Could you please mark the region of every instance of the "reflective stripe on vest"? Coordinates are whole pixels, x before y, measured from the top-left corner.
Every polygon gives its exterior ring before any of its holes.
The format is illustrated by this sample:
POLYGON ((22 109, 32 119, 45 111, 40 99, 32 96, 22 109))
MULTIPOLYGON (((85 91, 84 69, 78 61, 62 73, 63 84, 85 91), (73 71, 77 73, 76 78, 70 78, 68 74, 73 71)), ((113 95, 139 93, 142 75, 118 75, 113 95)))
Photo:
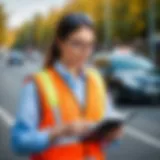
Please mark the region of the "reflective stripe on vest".
MULTIPOLYGON (((86 71, 86 73, 95 79, 98 85, 98 89, 99 88, 103 103, 103 106, 106 107, 105 105, 107 104, 105 103, 106 101, 107 96, 106 95, 106 90, 105 81, 104 83, 103 79, 100 74, 96 69, 92 68, 88 68, 86 71)), ((105 114, 104 112, 103 117, 105 114)))
POLYGON ((56 90, 54 86, 53 81, 51 79, 49 73, 48 75, 48 71, 43 71, 39 73, 39 79, 45 90, 46 96, 50 105, 50 106, 54 112, 54 116, 56 120, 56 123, 57 125, 63 122, 61 122, 61 117, 59 109, 58 96, 57 98, 56 90))
POLYGON ((41 74, 41 78, 43 82, 43 84, 46 86, 44 86, 46 90, 46 92, 50 105, 54 108, 58 106, 58 100, 55 89, 53 85, 53 83, 50 78, 48 73, 46 72, 48 71, 43 71, 39 74, 41 74))
POLYGON ((88 73, 86 74, 88 74, 96 79, 97 82, 100 88, 102 93, 104 94, 105 90, 105 88, 103 80, 97 70, 96 72, 96 69, 90 68, 88 68, 86 72, 88 73))

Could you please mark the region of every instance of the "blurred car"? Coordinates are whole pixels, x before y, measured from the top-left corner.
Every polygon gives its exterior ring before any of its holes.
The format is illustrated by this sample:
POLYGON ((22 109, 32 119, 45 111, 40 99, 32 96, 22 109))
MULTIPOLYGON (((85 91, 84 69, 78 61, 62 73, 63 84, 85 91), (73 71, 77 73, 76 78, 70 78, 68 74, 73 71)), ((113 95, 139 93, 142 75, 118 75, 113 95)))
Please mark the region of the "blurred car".
POLYGON ((22 53, 19 51, 12 51, 9 56, 8 61, 8 65, 23 65, 24 61, 24 57, 22 53))
POLYGON ((111 89, 112 94, 115 101, 118 102, 128 102, 135 103, 139 102, 147 104, 150 103, 156 103, 160 102, 160 72, 158 68, 156 68, 156 67, 152 61, 144 57, 137 55, 133 54, 123 55, 111 54, 113 55, 104 55, 100 56, 100 55, 94 58, 94 63, 98 68, 104 77, 107 84, 111 89))

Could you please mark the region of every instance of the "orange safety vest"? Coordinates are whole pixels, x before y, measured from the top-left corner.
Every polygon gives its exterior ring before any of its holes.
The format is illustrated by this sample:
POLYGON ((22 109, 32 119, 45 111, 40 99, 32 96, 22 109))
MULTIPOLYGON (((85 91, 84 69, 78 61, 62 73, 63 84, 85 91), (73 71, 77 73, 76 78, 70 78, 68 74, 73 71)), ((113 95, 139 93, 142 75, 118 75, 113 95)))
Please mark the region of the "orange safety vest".
MULTIPOLYGON (((105 105, 104 104, 106 100, 105 90, 103 85, 102 80, 98 72, 93 69, 86 69, 86 100, 84 110, 80 105, 71 89, 69 87, 58 72, 55 69, 51 68, 43 71, 35 75, 34 78, 37 88, 40 100, 41 114, 41 118, 39 126, 40 130, 53 127, 62 123, 65 124, 84 118, 82 119, 95 122, 102 120, 104 116, 105 105)), ((105 160, 104 155, 101 148, 100 143, 84 143, 77 141, 72 143, 60 145, 51 145, 45 150, 40 153, 36 153, 31 156, 31 160, 105 160)))

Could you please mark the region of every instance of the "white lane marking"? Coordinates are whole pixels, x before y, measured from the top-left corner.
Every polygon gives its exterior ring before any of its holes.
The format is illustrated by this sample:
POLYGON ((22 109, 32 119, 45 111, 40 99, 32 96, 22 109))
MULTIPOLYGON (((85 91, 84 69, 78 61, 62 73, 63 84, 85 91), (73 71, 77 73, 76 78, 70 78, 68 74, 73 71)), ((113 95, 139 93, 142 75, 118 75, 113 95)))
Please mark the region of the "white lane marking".
POLYGON ((7 124, 9 127, 13 125, 14 124, 14 120, 12 116, 4 109, 1 107, 0 108, 0 116, 5 123, 7 123, 7 124))
POLYGON ((125 131, 128 135, 133 136, 131 137, 139 140, 145 143, 146 144, 147 144, 158 149, 160 149, 160 140, 145 133, 135 128, 128 126, 126 126, 125 131))
MULTIPOLYGON (((131 137, 141 141, 142 142, 151 146, 155 148, 156 148, 160 149, 160 140, 143 132, 138 129, 137 129, 134 127, 127 125, 125 127, 125 133, 131 136, 131 137)), ((124 113, 119 112, 121 111, 116 110, 114 110, 116 114, 116 116, 123 119, 127 119, 127 116, 130 114, 124 113)))
MULTIPOLYGON (((156 137, 153 137, 135 128, 130 126, 126 126, 125 129, 125 133, 129 135, 133 138, 137 139, 144 143, 153 147, 156 148, 160 149, 160 140, 155 138, 156 137)), ((6 111, 8 110, 3 109, 0 105, 0 117, 9 127, 13 125, 14 123, 14 118, 6 111)))
MULTIPOLYGON (((134 138, 141 141, 142 142, 155 148, 160 149, 160 140, 143 132, 141 131, 140 130, 128 125, 126 125, 124 129, 125 133, 127 134, 133 138, 134 138)), ((130 113, 123 113, 114 108, 112 111, 111 116, 110 114, 111 119, 113 117, 124 120, 129 118, 130 121, 130 118, 132 119, 132 114, 131 117, 130 116, 130 113)))

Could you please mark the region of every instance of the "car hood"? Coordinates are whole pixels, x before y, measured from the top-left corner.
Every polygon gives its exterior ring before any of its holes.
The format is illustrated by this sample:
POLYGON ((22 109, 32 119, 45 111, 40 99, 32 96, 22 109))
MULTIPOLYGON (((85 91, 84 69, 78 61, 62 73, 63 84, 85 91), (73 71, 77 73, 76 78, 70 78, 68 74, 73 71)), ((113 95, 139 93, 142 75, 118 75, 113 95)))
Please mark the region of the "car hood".
POLYGON ((129 71, 118 71, 114 72, 113 77, 117 79, 119 79, 123 81, 125 81, 125 79, 130 79, 138 81, 144 83, 142 82, 147 83, 159 83, 160 86, 160 73, 156 71, 147 71, 141 70, 137 71, 136 69, 136 71, 130 70, 131 71, 127 70, 129 71))

